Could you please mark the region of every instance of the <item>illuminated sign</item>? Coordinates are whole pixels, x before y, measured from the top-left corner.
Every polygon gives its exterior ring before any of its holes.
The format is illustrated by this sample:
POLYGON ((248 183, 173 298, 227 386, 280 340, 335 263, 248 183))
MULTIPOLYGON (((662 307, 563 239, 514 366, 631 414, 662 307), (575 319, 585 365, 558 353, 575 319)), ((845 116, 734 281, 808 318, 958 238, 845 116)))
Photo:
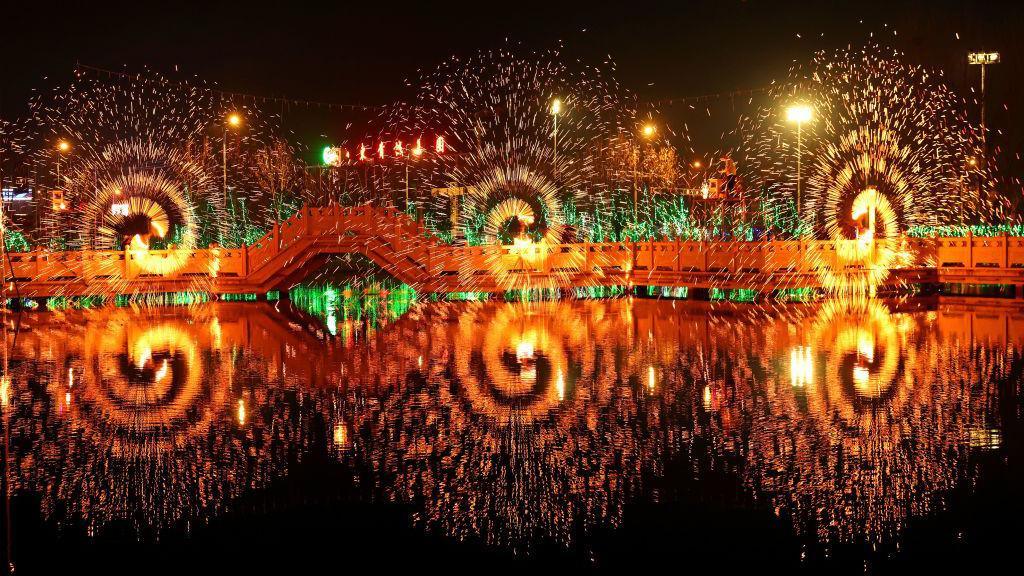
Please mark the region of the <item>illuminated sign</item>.
MULTIPOLYGON (((367 162, 372 160, 381 161, 404 158, 410 156, 418 158, 424 154, 425 150, 422 143, 422 138, 415 138, 415 145, 408 141, 399 140, 387 141, 378 141, 375 146, 360 143, 356 156, 357 162, 367 162)), ((343 147, 327 146, 322 150, 322 160, 324 165, 337 167, 347 163, 352 156, 348 150, 343 147)), ((450 151, 444 136, 436 136, 433 148, 435 154, 444 154, 450 151)))
POLYGON ((27 202, 32 200, 33 196, 32 191, 28 189, 21 189, 6 187, 2 191, 2 198, 4 202, 27 202))
POLYGON ((65 199, 63 190, 51 190, 51 203, 53 211, 62 211, 66 209, 67 205, 65 199))
POLYGON ((968 54, 968 60, 970 65, 982 65, 999 63, 1000 59, 1000 54, 997 52, 973 52, 968 54))
POLYGON ((341 159, 340 149, 334 147, 328 146, 323 149, 322 158, 324 164, 330 166, 335 166, 339 164, 341 159))

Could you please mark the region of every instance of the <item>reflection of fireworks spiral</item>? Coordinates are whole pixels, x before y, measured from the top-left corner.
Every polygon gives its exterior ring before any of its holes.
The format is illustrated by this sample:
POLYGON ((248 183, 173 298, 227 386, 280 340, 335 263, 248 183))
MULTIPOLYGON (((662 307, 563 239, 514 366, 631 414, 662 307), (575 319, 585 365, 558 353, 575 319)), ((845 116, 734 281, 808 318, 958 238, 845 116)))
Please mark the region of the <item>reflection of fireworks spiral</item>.
MULTIPOLYGON (((507 306, 478 319, 464 318, 460 323, 460 344, 453 347, 455 366, 464 399, 471 405, 472 413, 506 423, 525 424, 543 418, 559 408, 568 396, 570 400, 576 392, 574 387, 569 388, 571 368, 565 346, 579 339, 583 330, 578 317, 571 323, 553 314, 545 313, 547 308, 507 306), (479 321, 485 321, 489 327, 478 341, 479 321)), ((576 358, 582 368, 589 369, 594 365, 583 358, 576 358)), ((579 374, 583 378, 589 378, 590 374, 579 374)), ((587 399, 586 405, 596 399, 587 399)))
POLYGON ((909 515, 930 511, 936 495, 952 487, 963 470, 960 464, 970 424, 961 420, 963 411, 971 408, 974 397, 970 386, 934 383, 943 345, 915 330, 909 319, 892 315, 880 302, 865 299, 828 301, 814 320, 808 342, 830 343, 824 370, 814 368, 814 343, 802 353, 791 354, 789 370, 798 376, 778 379, 770 387, 772 413, 756 426, 765 430, 754 435, 746 457, 747 480, 792 514, 800 530, 813 530, 822 542, 863 538, 875 542, 885 538, 909 515), (915 446, 908 450, 904 444, 913 437, 915 446), (778 437, 792 438, 783 446, 778 437))
POLYGON ((141 333, 135 333, 129 317, 119 314, 106 322, 90 324, 84 338, 90 345, 84 347, 83 372, 80 379, 68 382, 68 388, 59 387, 59 400, 67 403, 78 424, 91 429, 114 445, 115 449, 128 455, 167 450, 177 447, 195 431, 203 435, 210 427, 210 420, 226 403, 226 388, 203 380, 199 354, 199 345, 189 333, 187 326, 177 326, 175 322, 155 323, 141 333), (123 353, 127 341, 128 354, 123 353))
POLYGON ((830 410, 839 414, 847 425, 861 425, 870 428, 875 417, 888 412, 900 414, 914 382, 899 382, 898 378, 905 365, 897 323, 885 306, 875 300, 864 300, 857 304, 844 301, 831 301, 825 304, 815 320, 815 330, 810 342, 831 342, 824 379, 815 379, 807 391, 809 401, 817 407, 811 411, 827 419, 830 410), (878 412, 874 408, 883 403, 888 410, 878 412))
POLYGON ((17 343, 26 362, 20 366, 26 378, 48 373, 51 381, 43 393, 25 388, 19 400, 20 413, 11 421, 12 430, 18 430, 24 449, 18 456, 14 486, 40 494, 40 509, 48 519, 97 532, 116 519, 135 529, 142 540, 183 521, 199 523, 224 510, 235 499, 285 473, 298 450, 305 450, 320 440, 314 428, 292 418, 295 412, 333 415, 329 395, 303 388, 298 405, 290 384, 276 380, 259 343, 268 333, 236 328, 254 321, 266 329, 267 316, 258 311, 219 306, 205 309, 110 309, 58 312, 36 323, 30 337, 17 343))
POLYGON ((570 317, 563 303, 544 302, 532 306, 484 304, 429 324, 432 361, 422 379, 410 379, 377 402, 355 402, 354 435, 364 440, 354 448, 374 451, 359 457, 385 468, 377 472, 395 479, 392 490, 397 499, 427 503, 421 517, 427 526, 457 538, 480 537, 489 543, 529 551, 541 537, 565 544, 574 538, 574 525, 581 517, 614 525, 621 519, 622 508, 644 467, 657 464, 643 455, 650 448, 632 425, 606 425, 610 422, 633 422, 636 404, 616 387, 615 353, 592 346, 592 339, 610 344, 616 339, 615 316, 603 314, 606 302, 575 303, 570 317))

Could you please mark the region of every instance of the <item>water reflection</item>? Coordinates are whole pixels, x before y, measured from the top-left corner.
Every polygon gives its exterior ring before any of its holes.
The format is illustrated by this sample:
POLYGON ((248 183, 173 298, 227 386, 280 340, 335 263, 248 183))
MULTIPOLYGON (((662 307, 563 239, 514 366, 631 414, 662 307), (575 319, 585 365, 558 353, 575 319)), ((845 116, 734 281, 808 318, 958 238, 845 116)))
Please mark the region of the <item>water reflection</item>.
MULTIPOLYGON (((881 541, 898 531, 908 517, 923 516, 943 507, 946 494, 974 472, 968 467, 972 430, 999 428, 998 414, 993 406, 997 383, 1009 375, 1012 362, 1019 357, 1018 347, 984 346, 957 332, 962 315, 953 311, 894 314, 878 302, 824 305, 815 315, 770 332, 764 344, 770 348, 773 340, 791 350, 789 379, 776 377, 767 357, 746 356, 746 368, 732 359, 709 370, 722 376, 716 388, 729 400, 716 405, 707 435, 719 439, 724 451, 737 458, 740 471, 752 492, 770 501, 778 513, 791 516, 799 530, 817 535, 819 541, 881 541), (736 370, 766 374, 750 387, 736 370)), ((1010 329, 1004 324, 988 334, 1004 341, 1010 329)))
POLYGON ((460 538, 477 537, 502 546, 527 547, 539 536, 569 542, 580 523, 618 523, 627 500, 642 489, 642 477, 660 466, 656 435, 645 433, 656 414, 643 414, 629 381, 637 366, 620 339, 631 320, 629 307, 592 302, 588 305, 541 303, 531 305, 465 304, 436 306, 420 311, 424 352, 431 362, 400 385, 381 391, 369 402, 361 388, 349 390, 352 419, 360 440, 355 458, 375 463, 377 477, 388 479, 385 490, 392 498, 425 503, 420 519, 426 527, 460 538))
POLYGON ((288 475, 292 464, 321 449, 346 468, 368 471, 375 492, 416 509, 414 522, 432 532, 525 551, 541 540, 569 544, 622 523, 628 503, 686 498, 670 489, 676 479, 665 465, 686 454, 698 479, 723 470, 739 479, 752 505, 770 508, 797 532, 817 542, 882 542, 897 537, 908 518, 928 516, 945 506, 950 493, 979 474, 970 457, 977 450, 1001 450, 998 386, 1019 372, 1024 313, 1018 308, 978 309, 952 304, 858 302, 775 307, 621 299, 606 301, 420 304, 387 326, 353 325, 336 337, 298 310, 254 304, 216 304, 195 308, 105 309, 24 316, 12 354, 10 376, 0 382, 13 488, 40 494, 44 516, 56 522, 81 522, 92 532, 115 520, 129 520, 140 532, 203 520, 226 509, 234 499, 288 475))
POLYGON ((318 398, 291 394, 286 386, 266 385, 275 380, 293 382, 291 389, 313 389, 322 382, 322 368, 293 361, 298 349, 318 345, 318 341, 286 329, 264 309, 252 310, 240 304, 187 310, 169 308, 100 310, 22 316, 12 360, 13 385, 8 403, 16 474, 11 483, 15 490, 26 489, 41 495, 43 514, 62 522, 82 522, 90 533, 115 519, 129 521, 141 531, 202 518, 221 509, 233 498, 283 473, 290 458, 307 448, 311 431, 300 419, 321 410, 318 398), (271 413, 256 413, 245 407, 270 407, 271 413))

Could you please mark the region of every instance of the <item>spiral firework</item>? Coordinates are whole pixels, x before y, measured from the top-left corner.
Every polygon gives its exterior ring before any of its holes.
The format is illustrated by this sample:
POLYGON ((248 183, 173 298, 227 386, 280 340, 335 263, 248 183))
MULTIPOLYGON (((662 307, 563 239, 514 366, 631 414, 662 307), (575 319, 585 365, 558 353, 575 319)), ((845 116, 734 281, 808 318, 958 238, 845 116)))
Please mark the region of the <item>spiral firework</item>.
POLYGON ((941 73, 906 63, 901 54, 874 44, 859 49, 817 53, 809 63, 794 66, 787 80, 771 91, 770 103, 748 125, 740 153, 750 181, 765 192, 774 211, 796 213, 787 226, 796 234, 835 241, 837 259, 817 266, 826 287, 843 289, 875 286, 909 257, 894 239, 911 229, 965 221, 990 220, 1003 216, 1006 203, 993 192, 993 176, 980 160, 981 136, 967 118, 965 102, 947 87, 941 73), (809 111, 806 117, 787 118, 786 109, 797 106, 809 111), (863 271, 854 275, 846 273, 852 267, 863 271))
MULTIPOLYGON (((440 135, 444 138, 445 153, 424 154, 415 161, 419 172, 426 175, 422 188, 462 188, 458 199, 439 194, 430 199, 437 213, 457 212, 452 217, 452 236, 472 244, 515 245, 519 252, 488 251, 489 270, 499 285, 508 288, 525 288, 533 286, 519 274, 513 274, 524 262, 544 255, 544 245, 575 240, 574 231, 567 226, 566 213, 580 209, 606 211, 612 187, 602 165, 611 147, 635 120, 631 99, 615 82, 610 62, 599 67, 570 64, 555 50, 521 57, 507 51, 480 53, 467 59, 453 58, 420 78, 413 101, 388 111, 386 124, 408 132, 407 140, 440 135)), ((388 132, 381 137, 399 139, 401 134, 388 132)), ((465 275, 478 272, 467 265, 465 275)))
POLYGON ((78 162, 68 179, 68 188, 74 196, 83 199, 82 213, 77 227, 82 247, 104 250, 119 250, 128 246, 135 254, 135 260, 146 273, 163 274, 173 272, 185 264, 190 251, 196 247, 198 231, 192 195, 207 193, 217 184, 205 168, 184 152, 143 142, 121 142, 107 147, 97 157, 78 162), (153 242, 163 242, 173 248, 155 257, 148 252, 153 242))
MULTIPOLYGON (((267 204, 272 193, 275 202, 297 184, 292 176, 291 149, 276 136, 275 118, 252 106, 237 106, 223 95, 203 85, 177 81, 149 71, 135 75, 112 73, 104 75, 80 68, 72 81, 31 102, 32 121, 36 128, 36 160, 45 175, 59 161, 63 164, 58 176, 41 183, 63 190, 67 209, 48 211, 42 220, 50 244, 59 247, 81 244, 91 248, 121 248, 139 235, 142 247, 152 240, 185 249, 214 243, 235 245, 260 234, 248 229, 248 214, 259 210, 245 206, 267 204), (54 142, 65 141, 73 146, 55 157, 54 142), (125 238, 125 229, 136 229, 125 238), (160 229, 166 214, 166 229, 160 229)), ((168 272, 181 264, 162 262, 156 267, 168 272)))

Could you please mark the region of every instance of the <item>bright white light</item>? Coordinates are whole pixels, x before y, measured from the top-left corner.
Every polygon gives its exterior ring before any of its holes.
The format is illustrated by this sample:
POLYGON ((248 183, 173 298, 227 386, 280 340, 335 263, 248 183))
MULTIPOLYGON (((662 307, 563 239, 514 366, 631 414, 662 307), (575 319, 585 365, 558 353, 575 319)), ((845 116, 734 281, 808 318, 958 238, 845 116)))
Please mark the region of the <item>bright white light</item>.
POLYGON ((788 108, 786 112, 787 121, 798 123, 798 124, 810 121, 812 117, 812 112, 811 108, 805 105, 793 105, 788 108))

